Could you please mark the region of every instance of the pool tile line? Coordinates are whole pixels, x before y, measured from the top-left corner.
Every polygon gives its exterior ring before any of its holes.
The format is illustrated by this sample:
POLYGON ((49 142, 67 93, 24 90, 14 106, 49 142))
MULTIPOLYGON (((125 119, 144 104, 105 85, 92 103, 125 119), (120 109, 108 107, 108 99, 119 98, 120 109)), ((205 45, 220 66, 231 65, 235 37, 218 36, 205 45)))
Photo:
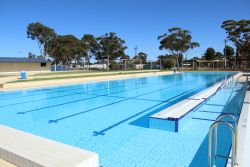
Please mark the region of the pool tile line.
MULTIPOLYGON (((142 94, 132 97, 122 100, 114 102, 101 106, 94 108, 88 110, 73 114, 68 116, 62 117, 58 119, 53 120, 49 120, 48 123, 56 123, 61 120, 72 117, 78 115, 91 111, 105 107, 115 104, 129 100, 134 99, 134 98, 142 96, 153 93, 160 91, 164 89, 167 89, 173 87, 179 86, 180 85, 175 85, 173 86, 169 86, 171 87, 164 88, 154 91, 148 92, 144 94, 142 94)), ((171 102, 175 99, 180 96, 182 96, 193 91, 197 89, 202 89, 200 88, 204 86, 200 86, 199 88, 194 88, 185 92, 170 98, 169 99, 162 102, 157 105, 159 105, 167 102, 171 102)))
MULTIPOLYGON (((49 94, 53 93, 68 92, 76 90, 80 90, 84 88, 82 87, 78 88, 76 88, 65 90, 55 90, 53 89, 57 89, 59 88, 44 89, 43 89, 40 91, 45 90, 52 90, 53 92, 42 93, 33 95, 20 96, 23 97, 27 97, 41 95, 45 95, 49 93, 51 93, 49 94)), ((100 85, 104 88, 100 89, 96 89, 92 91, 95 91, 105 90, 107 89, 107 85, 100 85)), ((122 87, 126 86, 124 85, 120 86, 116 86, 112 87, 111 85, 110 89, 121 87, 122 87)), ((0 99, 1 100, 12 100, 17 98, 11 98, 13 99, 6 98, 8 99, 0 99)), ((124 82, 121 84, 125 84, 130 82, 128 81, 124 82)), ((77 93, 75 92, 70 92, 73 93, 77 93)), ((10 94, 6 94, 4 95, 8 95, 10 94)), ((16 92, 19 93, 21 92, 16 92)), ((19 98, 21 97, 16 97, 19 98)), ((0 96, 1 98, 1 94, 0 96)))
MULTIPOLYGON (((49 120, 48 123, 56 123, 61 120, 72 117, 78 115, 91 111, 102 108, 112 105, 123 102, 129 100, 130 100, 134 98, 142 96, 156 92, 166 89, 170 89, 169 88, 178 86, 180 85, 176 85, 172 86, 169 86, 171 87, 164 88, 149 92, 142 94, 132 97, 118 101, 110 103, 97 107, 84 111, 67 116, 63 117, 62 117, 58 119, 53 120, 49 120)), ((104 96, 106 95, 101 95, 104 96)))
MULTIPOLYGON (((120 93, 128 91, 136 90, 137 89, 141 89, 139 88, 135 88, 131 89, 120 91, 115 92, 101 95, 96 96, 87 98, 85 98, 77 100, 64 103, 62 103, 55 105, 44 107, 35 109, 22 112, 17 112, 17 114, 23 114, 31 112, 40 110, 45 109, 56 107, 64 105, 78 102, 87 100, 92 99, 98 98, 101 97, 105 97, 112 94, 120 93)), ((180 86, 178 85, 173 85, 175 86, 171 86, 164 88, 163 88, 159 90, 156 91, 162 91, 160 90, 167 89, 173 87, 180 86)))
MULTIPOLYGON (((44 95, 48 93, 56 93, 65 92, 69 92, 71 91, 83 89, 83 87, 79 87, 81 88, 75 88, 62 91, 58 90, 54 90, 52 89, 56 89, 58 88, 46 89, 42 89, 45 90, 52 90, 53 92, 42 93, 33 95, 20 96, 23 97, 29 97, 34 96, 41 95, 45 94, 44 95)), ((108 89, 111 89, 121 87, 125 87, 128 82, 129 84, 129 81, 128 81, 121 83, 125 85, 119 86, 113 86, 112 88, 112 86, 108 89)), ((106 90, 107 89, 107 85, 102 85, 103 88, 101 89, 95 89, 94 91, 106 90)), ((21 97, 17 97, 16 98, 12 98, 12 99, 9 98, 5 99, 1 99, 0 97, 0 100, 11 100, 16 99, 21 97)), ((152 83, 153 85, 158 84, 165 84, 167 83, 165 82, 161 82, 159 83, 152 83)), ((179 81, 172 81, 168 83, 167 84, 171 83, 175 83, 179 81)), ((148 83, 146 83, 141 83, 141 85, 144 85, 148 83)), ((71 92, 74 93, 76 92, 71 92)), ((20 93, 19 91, 18 93, 20 93)), ((9 95, 8 93, 7 95, 9 95)), ((0 96, 1 98, 1 94, 0 96)))
MULTIPOLYGON (((57 98, 70 96, 82 94, 90 95, 99 96, 98 94, 86 94, 89 92, 93 92, 102 90, 106 90, 107 88, 103 89, 98 89, 84 92, 80 93, 81 92, 72 92, 72 94, 68 94, 60 96, 57 96, 49 98, 40 99, 34 100, 23 102, 16 103, 5 105, 0 106, 0 108, 11 106, 21 104, 33 102, 46 100, 48 99, 52 99, 57 98)), ((119 86, 117 87, 113 87, 112 89, 114 88, 125 87, 123 86, 119 86)), ((161 84, 165 84, 163 83, 158 83, 161 84)), ((144 87, 139 87, 142 88, 146 88, 144 87)), ((65 91, 68 92, 70 91, 65 91)))
MULTIPOLYGON (((131 119, 146 112, 147 111, 159 106, 165 103, 173 103, 173 104, 179 101, 178 99, 187 94, 191 92, 196 90, 197 89, 201 89, 201 87, 199 88, 194 88, 185 92, 182 93, 170 98, 167 100, 161 102, 146 109, 136 114, 129 117, 114 124, 102 130, 98 131, 94 131, 93 134, 95 136, 101 135, 105 135, 104 131, 105 132, 106 132, 111 129, 131 119)), ((159 111, 154 111, 154 113, 157 112, 159 111)))

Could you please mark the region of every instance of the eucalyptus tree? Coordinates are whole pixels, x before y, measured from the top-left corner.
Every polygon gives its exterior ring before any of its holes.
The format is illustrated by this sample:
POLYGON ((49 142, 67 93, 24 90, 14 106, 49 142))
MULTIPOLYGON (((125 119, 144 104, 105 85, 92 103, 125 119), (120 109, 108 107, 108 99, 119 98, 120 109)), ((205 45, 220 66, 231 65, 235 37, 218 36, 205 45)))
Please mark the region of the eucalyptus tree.
POLYGON ((86 56, 86 52, 81 43, 81 41, 74 36, 72 35, 59 35, 59 36, 48 42, 49 43, 45 46, 48 48, 48 52, 57 64, 59 63, 62 64, 69 65, 73 59, 74 61, 75 59, 75 63, 79 62, 80 59, 84 56, 86 56))
POLYGON ((158 40, 160 40, 160 44, 159 49, 162 50, 164 49, 169 51, 171 54, 175 56, 177 66, 179 69, 179 57, 189 50, 200 46, 199 43, 190 41, 192 40, 191 32, 187 30, 183 30, 183 29, 176 27, 172 27, 174 28, 169 28, 168 31, 169 34, 166 33, 158 37, 158 40))
POLYGON ((225 29, 227 34, 227 39, 231 40, 234 44, 236 47, 236 56, 238 60, 239 63, 238 66, 241 66, 241 59, 244 58, 248 57, 248 56, 250 53, 248 53, 248 49, 250 46, 250 20, 238 20, 240 21, 232 20, 227 20, 222 23, 221 28, 225 29))
POLYGON ((147 54, 143 52, 140 52, 135 56, 133 58, 137 63, 144 64, 148 61, 147 60, 148 55, 147 54))
POLYGON ((226 59, 227 59, 229 63, 229 67, 231 67, 232 68, 234 63, 234 59, 235 51, 233 47, 226 45, 224 49, 223 50, 225 56, 226 54, 226 59))
POLYGON ((161 62, 162 67, 166 69, 170 69, 175 66, 175 56, 174 55, 170 55, 166 54, 167 55, 160 55, 156 58, 158 58, 158 62, 162 61, 161 62))
POLYGON ((82 47, 85 49, 86 53, 86 59, 88 63, 89 65, 90 63, 90 61, 92 57, 97 56, 97 54, 99 50, 100 47, 99 46, 98 42, 95 37, 91 34, 86 34, 82 37, 81 42, 82 40, 82 47))
POLYGON ((215 50, 211 47, 207 48, 204 54, 205 59, 208 60, 214 60, 216 58, 216 54, 215 50))
POLYGON ((28 24, 27 29, 27 37, 37 41, 41 55, 44 57, 46 57, 48 55, 47 48, 45 47, 48 42, 56 37, 57 35, 53 29, 48 27, 44 25, 39 22, 34 22, 36 23, 32 23, 28 24))
POLYGON ((125 52, 124 52, 127 48, 125 45, 125 41, 117 36, 116 33, 112 32, 108 33, 106 33, 106 34, 102 36, 97 38, 97 40, 99 44, 100 49, 97 54, 96 59, 99 60, 107 59, 107 70, 109 70, 110 60, 114 60, 121 57, 125 55, 125 52))
POLYGON ((232 59, 235 54, 235 51, 233 47, 226 45, 224 49, 223 48, 224 56, 225 54, 227 59, 232 59))
POLYGON ((224 57, 224 55, 220 52, 216 52, 215 55, 215 59, 223 59, 224 57))

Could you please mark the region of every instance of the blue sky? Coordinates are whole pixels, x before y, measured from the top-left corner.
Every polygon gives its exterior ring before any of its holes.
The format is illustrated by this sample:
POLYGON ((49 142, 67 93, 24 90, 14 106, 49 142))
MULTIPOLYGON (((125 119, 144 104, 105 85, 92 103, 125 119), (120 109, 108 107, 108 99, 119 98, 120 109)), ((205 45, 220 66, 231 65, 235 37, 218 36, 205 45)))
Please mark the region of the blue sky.
POLYGON ((37 43, 26 37, 26 28, 29 23, 38 21, 54 29, 59 34, 72 34, 79 38, 88 33, 99 36, 108 32, 116 32, 118 36, 124 39, 128 48, 126 52, 129 56, 134 55, 134 46, 137 45, 140 51, 147 53, 150 59, 154 60, 158 55, 167 53, 167 51, 160 51, 157 36, 167 32, 167 29, 174 26, 192 31, 193 41, 199 42, 201 46, 187 53, 188 57, 199 56, 204 53, 204 50, 208 47, 213 47, 217 51, 222 51, 226 34, 224 30, 220 28, 222 21, 229 19, 250 19, 250 0, 177 0, 173 1, 167 0, 0 0, 0 57, 26 57, 29 51, 39 55, 39 51, 37 43))

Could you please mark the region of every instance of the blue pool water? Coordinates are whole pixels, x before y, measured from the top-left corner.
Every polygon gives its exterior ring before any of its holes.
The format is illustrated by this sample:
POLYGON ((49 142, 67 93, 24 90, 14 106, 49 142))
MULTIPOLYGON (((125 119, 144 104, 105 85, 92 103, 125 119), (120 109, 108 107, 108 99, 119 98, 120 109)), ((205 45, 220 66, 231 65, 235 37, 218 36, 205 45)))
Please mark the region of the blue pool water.
MULTIPOLYGON (((186 115, 187 122, 182 130, 178 133, 148 128, 149 116, 182 100, 222 80, 233 73, 200 73, 186 73, 175 75, 151 77, 140 78, 83 84, 55 87, 51 87, 29 90, 0 93, 0 123, 11 127, 54 140, 98 153, 100 158, 100 165, 104 167, 116 167, 120 166, 129 167, 135 166, 140 167, 180 167, 189 166, 198 167, 207 165, 207 136, 209 127, 220 113, 237 113, 240 109, 241 105, 241 101, 244 95, 244 82, 239 82, 233 81, 219 92, 203 105, 186 115)), ((219 128, 224 132, 219 141, 221 154, 227 155, 231 145, 230 140, 221 139, 224 137, 231 137, 225 128, 219 128)), ((220 166, 224 166, 225 160, 219 160, 220 166)))

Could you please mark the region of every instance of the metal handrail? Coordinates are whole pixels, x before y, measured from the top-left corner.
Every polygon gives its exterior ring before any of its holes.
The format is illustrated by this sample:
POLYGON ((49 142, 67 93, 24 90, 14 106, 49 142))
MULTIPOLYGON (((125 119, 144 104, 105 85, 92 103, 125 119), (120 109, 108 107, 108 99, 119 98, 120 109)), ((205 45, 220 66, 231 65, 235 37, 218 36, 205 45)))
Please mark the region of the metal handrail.
POLYGON ((211 167, 212 161, 212 138, 213 130, 216 126, 215 132, 214 139, 215 137, 214 150, 215 150, 214 153, 214 161, 213 166, 216 166, 216 158, 217 154, 216 156, 217 150, 217 126, 221 124, 223 124, 230 128, 232 133, 232 155, 231 159, 232 159, 231 167, 235 167, 233 166, 236 165, 235 157, 236 153, 235 141, 236 137, 236 132, 233 126, 227 122, 221 121, 217 121, 215 122, 210 126, 209 133, 209 137, 208 160, 208 167, 211 167))
MULTIPOLYGON (((216 121, 220 121, 222 118, 229 117, 234 121, 235 127, 235 149, 237 152, 238 144, 238 122, 235 116, 234 116, 230 114, 222 114, 224 115, 219 115, 221 116, 217 117, 216 121)), ((235 164, 237 164, 237 153, 235 153, 235 164)), ((217 132, 217 129, 216 130, 217 132)))

